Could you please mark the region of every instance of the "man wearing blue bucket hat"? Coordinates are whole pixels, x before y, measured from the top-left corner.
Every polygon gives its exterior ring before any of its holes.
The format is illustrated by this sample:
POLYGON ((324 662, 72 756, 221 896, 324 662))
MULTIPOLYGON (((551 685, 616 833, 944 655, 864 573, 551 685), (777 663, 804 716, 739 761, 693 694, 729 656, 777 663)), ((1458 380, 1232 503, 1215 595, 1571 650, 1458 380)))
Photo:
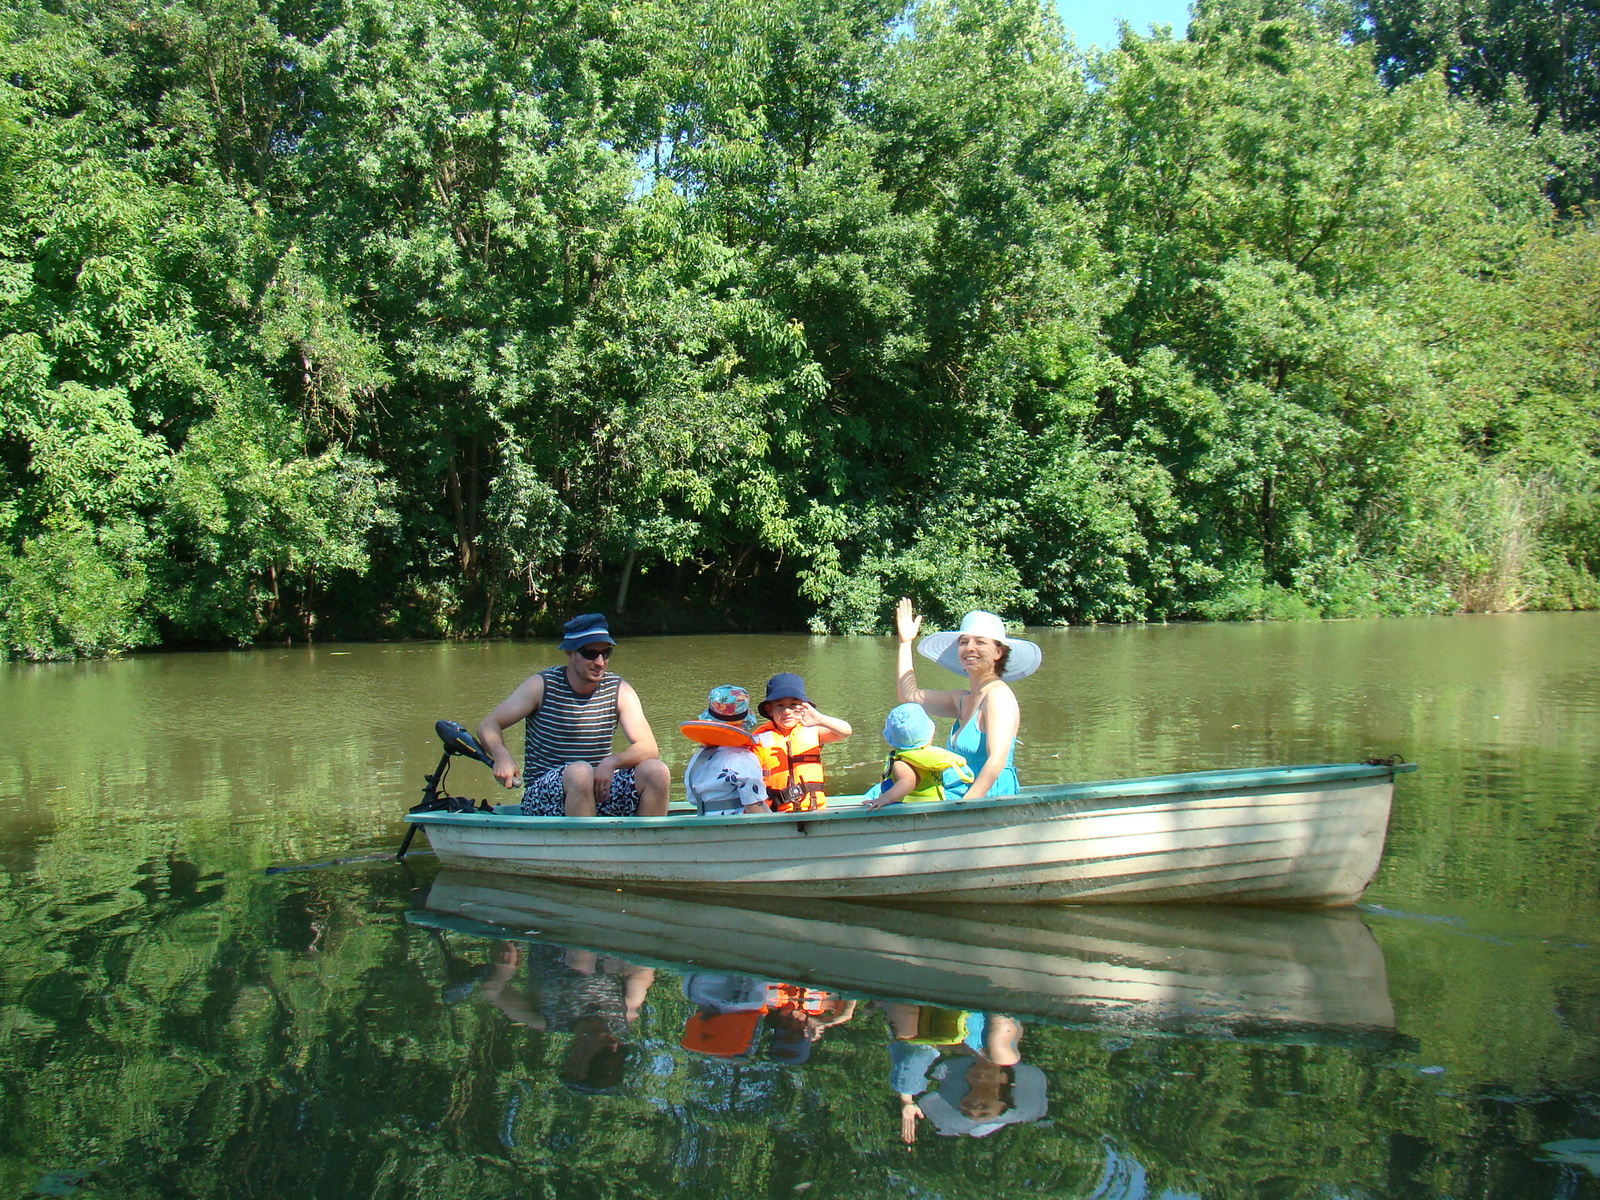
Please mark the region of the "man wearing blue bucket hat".
POLYGON ((609 670, 616 644, 602 614, 582 614, 565 623, 560 648, 566 653, 566 664, 549 667, 526 680, 479 725, 476 737, 493 759, 495 777, 507 788, 523 784, 522 813, 552 816, 657 816, 666 814, 671 778, 633 687, 609 670), (520 772, 504 743, 502 731, 518 721, 525 721, 525 764, 520 772), (629 745, 613 753, 614 733, 620 728, 629 745))

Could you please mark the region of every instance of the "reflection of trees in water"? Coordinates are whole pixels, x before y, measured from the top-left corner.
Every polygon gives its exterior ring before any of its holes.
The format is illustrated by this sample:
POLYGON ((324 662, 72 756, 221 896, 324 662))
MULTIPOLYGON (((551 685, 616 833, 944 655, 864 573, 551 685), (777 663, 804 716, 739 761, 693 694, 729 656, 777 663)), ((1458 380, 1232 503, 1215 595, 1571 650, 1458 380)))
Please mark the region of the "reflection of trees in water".
POLYGON ((749 1116, 770 1110, 778 1104, 785 1084, 791 1082, 791 1071, 781 1064, 761 1061, 740 1062, 699 1059, 685 1065, 691 1082, 686 1111, 705 1120, 717 1121, 749 1116))
POLYGON ((760 1061, 738 1062, 700 1059, 686 1063, 684 1102, 676 1110, 676 1140, 669 1150, 683 1194, 717 1194, 741 1175, 752 1170, 769 1174, 783 1136, 751 1139, 751 1130, 792 1111, 796 1093, 805 1083, 781 1064, 760 1061))
POLYGON ((1147 1194, 1256 1195, 1263 1179, 1285 1195, 1317 1195, 1327 1185, 1374 1195, 1447 1194, 1512 1195, 1517 1188, 1551 1191, 1569 1168, 1530 1161, 1530 1147, 1569 1135, 1585 1117, 1575 1088, 1594 1087, 1594 974, 1566 971, 1554 983, 1550 958, 1398 921, 1376 922, 1421 1043, 1451 1067, 1433 1078, 1370 1048, 1121 1037, 1029 1022, 1027 1059, 1049 1075, 1052 1123, 1004 1128, 985 1140, 926 1138, 908 1155, 896 1139, 894 1103, 885 1090, 882 1022, 861 1020, 830 1030, 802 1067, 691 1057, 676 1044, 692 1009, 664 970, 628 1037, 637 1050, 615 1095, 575 1095, 558 1078, 569 1036, 517 1027, 472 994, 446 1004, 444 991, 471 982, 490 943, 397 923, 409 900, 402 879, 386 869, 262 879, 163 850, 146 858, 42 859, 35 875, 5 878, 0 949, 11 1178, 22 1192, 47 1171, 98 1162, 107 1188, 233 1196, 346 1195, 355 1184, 415 1196, 522 1195, 542 1185, 565 1195, 786 1193, 801 1181, 862 1196, 924 1190, 950 1199, 1136 1193, 1140 1169, 1147 1194), (1520 992, 1497 1007, 1468 978, 1517 963, 1520 992), (1521 1073, 1500 1069, 1499 1053, 1525 1059, 1521 1073), (1537 1010, 1544 1025, 1510 1023, 1537 1010), (1529 1002, 1543 988, 1552 1006, 1529 1002))
POLYGON ((1129 1154, 1120 1151, 1108 1140, 1104 1143, 1105 1155, 1104 1170, 1092 1193, 1095 1200, 1143 1200, 1149 1194, 1144 1167, 1129 1154))

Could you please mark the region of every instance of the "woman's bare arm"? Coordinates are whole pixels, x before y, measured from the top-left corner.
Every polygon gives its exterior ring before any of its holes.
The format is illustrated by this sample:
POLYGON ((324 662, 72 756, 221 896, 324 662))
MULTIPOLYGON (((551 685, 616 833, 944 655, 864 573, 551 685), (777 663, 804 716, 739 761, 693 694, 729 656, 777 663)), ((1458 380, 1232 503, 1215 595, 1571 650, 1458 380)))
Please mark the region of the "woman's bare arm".
POLYGON ((931 691, 920 688, 916 681, 912 655, 912 644, 921 628, 922 617, 916 614, 909 598, 901 598, 896 609, 896 629, 898 638, 897 661, 897 692, 899 703, 919 703, 930 715, 954 718, 959 715, 958 704, 962 691, 931 691))

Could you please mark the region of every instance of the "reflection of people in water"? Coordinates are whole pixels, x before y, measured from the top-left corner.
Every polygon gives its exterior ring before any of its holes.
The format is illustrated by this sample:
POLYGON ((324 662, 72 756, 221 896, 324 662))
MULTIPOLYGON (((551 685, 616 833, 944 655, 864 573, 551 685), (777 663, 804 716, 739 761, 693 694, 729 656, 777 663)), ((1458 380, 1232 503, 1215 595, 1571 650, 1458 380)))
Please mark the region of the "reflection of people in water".
POLYGON ((997 1014, 971 1013, 922 1005, 887 1003, 880 1005, 890 1028, 890 1086, 900 1100, 902 1141, 914 1144, 918 1118, 930 1120, 941 1135, 983 1137, 1007 1124, 1036 1121, 1046 1113, 1046 1081, 1042 1070, 1020 1061, 1021 1024, 1013 1018, 997 1014))
POLYGON ((764 1030, 772 1032, 765 1058, 797 1065, 808 1059, 811 1047, 827 1028, 850 1021, 857 1003, 827 992, 796 985, 766 982, 732 974, 694 973, 683 978, 683 993, 697 1008, 687 1022, 681 1042, 684 1049, 714 1057, 746 1059, 756 1058, 764 1030))
POLYGON ((767 1056, 774 1060, 798 1064, 807 1060, 812 1046, 828 1028, 850 1021, 855 1013, 856 1001, 844 999, 836 994, 790 985, 772 984, 774 996, 764 1020, 772 1032, 767 1056))
POLYGON ((495 945, 492 970, 481 986, 481 995, 512 1020, 536 1030, 574 1035, 559 1073, 563 1082, 575 1091, 606 1092, 620 1084, 631 1047, 623 1040, 628 1027, 637 1019, 655 971, 587 951, 545 945, 502 942, 495 945), (513 989, 508 986, 524 961, 528 969, 528 990, 513 989))

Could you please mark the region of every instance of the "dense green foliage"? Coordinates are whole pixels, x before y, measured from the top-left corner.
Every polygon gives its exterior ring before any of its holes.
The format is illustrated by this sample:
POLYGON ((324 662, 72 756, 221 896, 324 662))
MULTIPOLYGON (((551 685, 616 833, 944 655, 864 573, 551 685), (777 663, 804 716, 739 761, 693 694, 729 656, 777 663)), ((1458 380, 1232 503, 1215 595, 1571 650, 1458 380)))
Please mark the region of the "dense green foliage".
MULTIPOLYGON (((1596 455, 1600 236, 1583 215, 1558 217, 1547 196, 1583 159, 1599 89, 1584 66, 1547 103, 1534 76, 1491 92, 1395 36, 1435 37, 1439 14, 1227 1, 1202 6, 1185 41, 1127 36, 1116 53, 1081 59, 1044 7, 993 0, 490 4, 475 0, 181 0, 165 5, 11 1, 0 24, 0 642, 11 656, 52 657, 182 640, 516 633, 545 629, 579 605, 606 607, 637 627, 881 629, 894 595, 912 594, 940 621, 978 603, 1033 623, 1590 606, 1600 599, 1596 455)), ((1534 31, 1538 5, 1501 22, 1534 31)))
POLYGON ((1371 43, 1382 76, 1391 86, 1436 70, 1442 72, 1452 93, 1520 110, 1520 118, 1533 133, 1563 134, 1579 138, 1570 151, 1556 155, 1566 169, 1550 179, 1550 194, 1568 203, 1600 195, 1600 175, 1592 158, 1578 148, 1600 132, 1600 11, 1591 4, 1571 4, 1559 0, 1351 0, 1349 28, 1355 39, 1371 43))

